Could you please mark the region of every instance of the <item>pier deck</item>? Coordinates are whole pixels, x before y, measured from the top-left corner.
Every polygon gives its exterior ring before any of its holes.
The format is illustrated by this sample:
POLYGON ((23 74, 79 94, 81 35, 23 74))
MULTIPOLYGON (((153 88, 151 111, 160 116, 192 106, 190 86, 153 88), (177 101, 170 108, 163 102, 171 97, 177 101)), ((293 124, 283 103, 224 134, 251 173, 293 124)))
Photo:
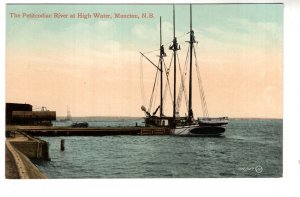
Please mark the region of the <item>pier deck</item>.
POLYGON ((7 132, 17 131, 26 133, 27 134, 33 136, 95 136, 118 135, 169 135, 171 131, 167 128, 161 127, 106 127, 84 128, 62 127, 55 127, 35 126, 7 126, 6 129, 7 132))

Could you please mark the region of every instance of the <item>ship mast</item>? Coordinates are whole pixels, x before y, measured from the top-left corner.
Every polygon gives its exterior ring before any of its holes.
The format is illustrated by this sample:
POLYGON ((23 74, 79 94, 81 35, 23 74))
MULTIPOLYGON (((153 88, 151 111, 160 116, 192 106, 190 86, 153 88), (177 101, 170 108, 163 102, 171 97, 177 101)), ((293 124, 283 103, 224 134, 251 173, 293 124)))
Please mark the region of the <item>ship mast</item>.
MULTIPOLYGON (((160 46, 159 51, 160 49, 159 61, 159 65, 154 64, 152 61, 141 52, 139 53, 144 57, 154 66, 160 71, 160 104, 156 110, 154 111, 153 115, 155 115, 159 108, 160 110, 160 117, 164 116, 163 113, 163 65, 164 61, 163 58, 166 57, 166 54, 164 50, 164 46, 162 43, 162 29, 161 16, 160 19, 160 46)), ((148 115, 146 116, 150 116, 152 115, 148 112, 147 112, 145 107, 143 106, 141 107, 142 111, 143 111, 148 115)), ((154 88, 156 84, 156 79, 155 77, 155 81, 153 89, 154 91, 154 88)), ((153 103, 152 102, 152 100, 153 92, 152 93, 151 99, 150 103, 153 103)))
POLYGON ((176 56, 176 51, 180 49, 178 47, 177 38, 175 36, 175 7, 173 4, 173 45, 168 49, 173 50, 174 64, 174 93, 173 91, 174 95, 173 108, 173 123, 175 127, 176 125, 176 98, 175 100, 176 96, 176 58, 177 54, 176 56))
POLYGON ((162 44, 162 36, 161 19, 161 15, 160 17, 160 117, 164 116, 163 115, 163 56, 165 55, 164 50, 164 48, 162 44))
POLYGON ((188 122, 192 123, 191 122, 193 118, 192 103, 192 59, 193 55, 192 54, 195 41, 194 32, 192 29, 192 7, 190 3, 190 42, 189 40, 190 48, 190 62, 189 83, 189 95, 188 112, 188 122))

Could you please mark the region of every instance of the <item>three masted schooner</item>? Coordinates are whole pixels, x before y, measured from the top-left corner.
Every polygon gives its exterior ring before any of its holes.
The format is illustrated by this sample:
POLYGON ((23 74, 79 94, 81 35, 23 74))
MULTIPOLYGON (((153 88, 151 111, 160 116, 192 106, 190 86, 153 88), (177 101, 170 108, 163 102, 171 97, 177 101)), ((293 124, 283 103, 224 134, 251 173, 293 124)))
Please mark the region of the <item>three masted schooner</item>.
MULTIPOLYGON (((185 89, 183 75, 181 75, 181 79, 180 90, 177 96, 176 92, 177 64, 176 66, 178 56, 177 51, 180 50, 180 46, 177 41, 175 33, 175 7, 173 4, 173 39, 172 44, 173 45, 169 46, 169 50, 172 50, 173 54, 171 61, 173 60, 174 73, 173 82, 173 116, 165 116, 163 113, 163 73, 164 69, 166 74, 168 85, 169 81, 168 75, 169 73, 165 67, 164 58, 166 55, 162 42, 162 38, 161 17, 160 20, 160 45, 159 66, 156 65, 148 58, 144 54, 140 52, 149 62, 155 66, 158 72, 160 72, 160 104, 157 108, 152 115, 143 105, 141 108, 145 113, 145 126, 168 127, 171 129, 171 134, 175 135, 184 136, 220 136, 224 134, 226 125, 228 124, 228 117, 222 117, 212 118, 208 116, 208 112, 201 80, 197 63, 196 61, 197 75, 199 84, 199 88, 201 96, 202 106, 204 113, 204 117, 196 120, 194 117, 192 106, 192 80, 193 74, 192 70, 193 66, 193 56, 196 60, 196 52, 194 46, 195 42, 196 44, 195 34, 192 28, 192 7, 190 4, 190 27, 189 34, 190 40, 188 41, 189 45, 188 54, 189 52, 189 79, 187 116, 181 117, 179 115, 179 108, 182 95, 185 89), (159 116, 156 115, 159 109, 159 116)), ((155 83, 153 89, 154 91, 155 83)))

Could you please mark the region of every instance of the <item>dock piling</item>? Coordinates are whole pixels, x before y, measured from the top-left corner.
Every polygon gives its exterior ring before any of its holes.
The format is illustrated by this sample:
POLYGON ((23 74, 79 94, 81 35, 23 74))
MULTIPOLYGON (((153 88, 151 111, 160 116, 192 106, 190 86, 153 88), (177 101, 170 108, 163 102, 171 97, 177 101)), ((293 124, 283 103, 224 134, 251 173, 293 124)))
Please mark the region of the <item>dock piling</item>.
POLYGON ((65 150, 64 141, 65 143, 64 139, 61 139, 60 148, 61 151, 64 151, 65 150))

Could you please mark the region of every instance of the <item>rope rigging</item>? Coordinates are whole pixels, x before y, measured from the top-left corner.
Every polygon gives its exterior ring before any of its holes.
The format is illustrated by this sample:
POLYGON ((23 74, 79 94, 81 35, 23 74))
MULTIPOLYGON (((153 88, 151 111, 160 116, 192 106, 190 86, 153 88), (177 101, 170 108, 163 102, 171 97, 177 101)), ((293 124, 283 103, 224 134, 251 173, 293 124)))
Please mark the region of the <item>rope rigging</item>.
POLYGON ((145 95, 144 86, 144 82, 143 77, 144 79, 143 74, 143 64, 142 66, 143 62, 143 57, 141 54, 140 59, 140 84, 141 92, 142 104, 145 105, 145 95))
MULTIPOLYGON (((183 93, 187 111, 188 109, 188 100, 187 91, 185 85, 187 73, 187 68, 190 50, 190 48, 188 48, 183 70, 182 71, 178 53, 174 58, 174 55, 171 56, 171 61, 167 68, 167 66, 164 59, 160 59, 157 65, 159 65, 161 60, 164 68, 159 69, 156 65, 156 72, 150 99, 149 102, 148 112, 150 113, 152 111, 152 107, 156 105, 158 88, 160 80, 158 76, 162 69, 164 70, 166 81, 163 85, 164 86, 163 93, 163 105, 166 103, 168 91, 170 95, 171 101, 173 102, 175 98, 173 98, 169 77, 170 69, 175 58, 176 57, 178 61, 178 66, 180 71, 180 75, 181 81, 178 94, 177 95, 176 110, 177 114, 179 112, 182 101, 183 93)), ((192 49, 194 54, 195 60, 195 64, 197 73, 199 93, 204 117, 209 117, 207 106, 205 95, 198 62, 196 54, 196 50, 194 46, 192 49)), ((157 50, 148 51, 141 55, 140 60, 140 79, 141 95, 144 106, 145 102, 145 94, 144 83, 143 76, 144 78, 143 62, 143 58, 148 59, 154 66, 154 63, 149 60, 144 54, 155 52, 161 49, 155 49, 157 50)), ((160 107, 158 104, 158 107, 154 109, 153 116, 157 112, 160 107)), ((188 32, 178 37, 179 39, 185 35, 191 33, 188 32)), ((174 41, 164 44, 167 45, 174 41)), ((198 44, 197 41, 196 48, 198 44)))
POLYGON ((163 96, 163 102, 165 105, 166 100, 166 96, 167 88, 168 87, 170 95, 171 100, 173 103, 173 98, 170 84, 169 79, 169 75, 172 62, 173 58, 173 55, 172 55, 169 67, 168 68, 167 70, 165 62, 163 62, 164 64, 164 68, 167 79, 167 81, 165 85, 163 96))
MULTIPOLYGON (((150 51, 144 52, 142 53, 145 54, 146 54, 155 52, 161 50, 159 49, 155 49, 150 51)), ((191 33, 189 32, 185 33, 180 36, 176 38, 179 39, 186 35, 187 34, 191 33)), ((163 43, 162 45, 168 45, 172 43, 174 41, 171 41, 167 43, 163 43)))
MULTIPOLYGON (((158 86, 160 79, 159 77, 157 81, 156 80, 157 86, 155 83, 155 88, 153 89, 155 89, 153 93, 152 92, 154 100, 152 104, 151 102, 151 108, 149 108, 150 113, 152 109, 152 106, 156 106, 156 102, 157 96, 156 97, 159 88, 156 88, 160 86, 158 86)), ((159 105, 156 109, 155 111, 154 109, 153 115, 155 115, 158 110, 160 106, 159 105)), ((157 75, 158 77, 158 73, 157 71, 157 75)), ((160 64, 160 59, 159 62, 160 64)))
POLYGON ((203 114, 204 117, 209 117, 207 106, 207 105, 206 101, 203 87, 201 77, 197 58, 195 48, 194 49, 194 54, 196 61, 195 60, 196 64, 197 76, 198 80, 198 84, 200 96, 202 106, 203 114))
POLYGON ((189 55, 188 56, 189 52, 189 47, 188 49, 185 62, 184 67, 184 75, 181 70, 180 63, 179 66, 181 77, 181 81, 180 88, 178 93, 176 107, 176 111, 179 112, 181 104, 182 96, 183 92, 185 96, 186 105, 186 109, 188 109, 188 103, 187 92, 184 90, 186 90, 185 85, 185 81, 187 70, 187 63, 189 55))
POLYGON ((148 111, 151 112, 153 100, 153 95, 155 90, 157 79, 158 73, 158 69, 156 70, 155 81, 154 82, 152 91, 149 104, 148 111))
POLYGON ((151 51, 145 52, 142 54, 146 54, 158 51, 161 49, 156 49, 151 51))
MULTIPOLYGON (((151 96, 149 102, 149 106, 147 111, 146 108, 142 107, 142 109, 146 114, 150 115, 151 110, 152 112, 152 107, 155 106, 157 97, 158 85, 158 83, 161 81, 158 78, 160 70, 158 69, 156 70, 155 79, 153 85, 151 96)), ((170 84, 169 77, 169 73, 171 65, 171 62, 167 69, 164 59, 162 59, 163 67, 167 79, 165 85, 165 87, 163 95, 163 105, 166 101, 167 90, 169 90, 170 96, 173 103, 173 101, 170 84)), ((143 58, 147 58, 141 53, 140 66, 140 80, 141 92, 141 96, 143 100, 143 107, 145 103, 145 93, 144 89, 143 72, 143 58)), ((159 108, 160 108, 160 104, 154 111, 153 115, 155 115, 159 108)), ((173 57, 172 55, 171 61, 172 61, 173 57)), ((160 59, 159 62, 157 63, 160 63, 160 59)), ((150 63, 154 64, 151 62, 150 62, 150 63)))

